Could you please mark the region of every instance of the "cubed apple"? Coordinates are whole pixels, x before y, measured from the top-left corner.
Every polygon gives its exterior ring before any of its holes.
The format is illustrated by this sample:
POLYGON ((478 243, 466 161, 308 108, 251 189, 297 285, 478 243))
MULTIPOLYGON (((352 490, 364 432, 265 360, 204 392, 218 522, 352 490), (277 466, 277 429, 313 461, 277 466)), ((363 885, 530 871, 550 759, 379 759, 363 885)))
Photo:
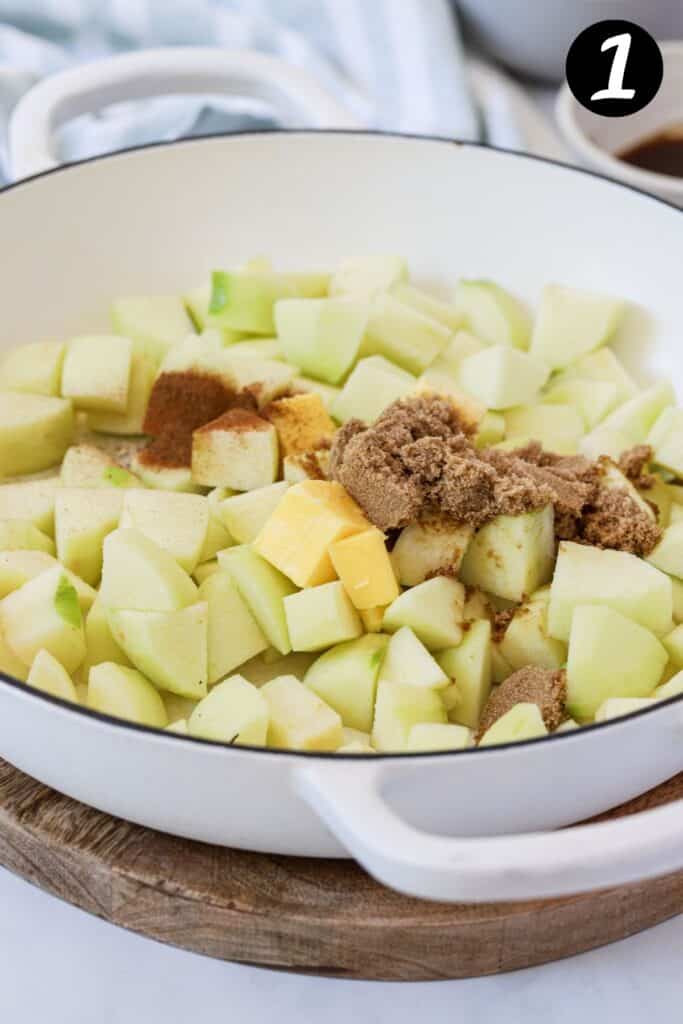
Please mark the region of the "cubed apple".
POLYGON ((274 316, 277 334, 287 361, 305 373, 333 385, 342 380, 353 366, 358 357, 368 322, 369 304, 363 300, 356 301, 347 297, 333 298, 314 299, 286 299, 276 302, 274 316))
POLYGON ((115 640, 110 629, 107 610, 99 596, 86 615, 84 625, 86 648, 86 654, 81 670, 87 680, 89 668, 104 662, 111 662, 131 668, 131 662, 123 650, 115 640))
POLYGON ((549 590, 542 599, 532 599, 524 603, 516 610, 499 643, 499 648, 503 656, 513 669, 517 670, 531 664, 550 669, 560 669, 567 661, 567 646, 563 641, 552 637, 548 634, 548 616, 549 590))
POLYGON ((19 519, 5 519, 0 521, 0 552, 17 551, 26 551, 35 550, 51 555, 55 555, 55 545, 53 540, 28 521, 19 519))
POLYGON ((546 450, 563 454, 575 454, 578 449, 578 444, 585 431, 583 418, 577 409, 571 405, 541 403, 518 407, 506 411, 505 415, 506 439, 516 441, 520 444, 529 440, 538 441, 546 450))
POLYGON ((143 534, 168 553, 188 572, 192 572, 202 556, 209 526, 210 512, 206 498, 200 495, 154 491, 142 489, 128 489, 123 494, 123 504, 120 521, 121 529, 134 529, 143 534))
POLYGON ((492 680, 492 663, 491 624, 488 619, 480 619, 470 623, 459 645, 443 651, 437 658, 439 665, 451 682, 442 695, 450 720, 473 729, 477 728, 483 708, 489 696, 492 680))
POLYGON ((234 675, 216 685, 206 697, 198 703, 188 719, 187 726, 189 735, 215 741, 238 745, 265 746, 268 731, 269 711, 267 702, 260 691, 240 675, 234 675))
POLYGON ((678 668, 683 668, 683 625, 679 624, 672 630, 662 637, 661 641, 667 652, 672 663, 678 668))
POLYGON ((330 545, 329 554, 334 568, 355 608, 361 610, 389 604, 399 596, 399 588, 389 554, 386 547, 384 534, 374 526, 340 540, 330 545))
POLYGON ((499 443, 505 438, 506 422, 503 414, 487 411, 480 422, 474 439, 476 447, 480 449, 499 443))
POLYGON ((372 734, 372 745, 378 752, 385 753, 405 751, 411 728, 418 723, 430 723, 447 724, 446 710, 438 692, 429 688, 401 683, 380 681, 378 685, 372 734))
POLYGON ((0 476, 14 476, 37 472, 47 469, 60 461, 71 442, 74 430, 74 415, 71 402, 65 399, 21 392, 0 392, 0 476))
POLYGON ((392 602, 386 610, 383 622, 384 631, 392 633, 404 626, 410 627, 421 641, 431 650, 441 650, 459 643, 462 637, 462 626, 465 597, 464 585, 451 577, 437 576, 406 590, 392 602))
POLYGON ((519 301, 501 286, 490 280, 462 280, 457 283, 455 294, 455 306, 473 333, 485 341, 495 345, 505 345, 520 349, 527 349, 529 345, 530 326, 528 315, 519 301))
POLYGON ((60 471, 61 484, 65 487, 84 488, 97 488, 110 487, 123 488, 140 486, 140 482, 136 476, 119 464, 104 451, 93 445, 80 444, 71 446, 65 454, 60 471))
POLYGON ((288 629, 293 651, 316 651, 360 636, 363 631, 362 623, 341 582, 332 582, 307 588, 284 598, 284 606, 288 629))
POLYGON ((102 566, 102 550, 105 537, 119 526, 124 493, 115 488, 92 489, 64 487, 57 493, 55 511, 55 532, 58 557, 61 563, 92 586, 97 586, 101 578, 102 566))
POLYGON ((295 377, 292 382, 292 387, 297 393, 316 394, 320 397, 326 410, 331 414, 333 404, 340 392, 341 388, 327 384, 304 375, 300 375, 295 377))
POLYGON ((467 585, 476 587, 508 600, 518 602, 549 581, 552 575, 555 556, 554 517, 552 505, 539 510, 516 516, 497 516, 475 534, 465 554, 460 571, 460 577, 467 585))
POLYGON ((132 354, 132 343, 130 339, 112 335, 87 335, 74 338, 69 342, 64 358, 62 373, 62 395, 66 398, 71 398, 78 409, 109 412, 121 414, 127 412, 132 354))
POLYGON ((519 702, 494 722, 479 740, 478 746, 483 747, 518 742, 543 737, 548 732, 537 703, 519 702))
POLYGON ((580 722, 592 719, 600 705, 609 697, 644 697, 650 695, 659 682, 668 656, 664 647, 648 629, 608 606, 582 605, 575 608, 572 616, 567 667, 567 709, 570 715, 580 722))
POLYGON ((651 386, 617 408, 601 423, 601 429, 616 431, 627 436, 633 445, 645 442, 655 422, 665 408, 675 403, 676 399, 671 382, 666 381, 651 386))
POLYGON ((381 633, 383 621, 386 606, 376 606, 375 608, 363 609, 359 611, 362 623, 364 628, 367 633, 381 633))
POLYGON ((220 569, 204 580, 199 589, 199 598, 208 603, 208 681, 211 686, 251 658, 266 650, 268 642, 260 627, 253 616, 229 573, 220 569))
POLYGON ((669 407, 662 411, 653 425, 647 438, 647 443, 651 445, 654 451, 654 460, 657 465, 679 477, 683 477, 683 410, 669 407))
POLYGON ((408 279, 408 269, 404 258, 394 254, 375 254, 344 260, 331 277, 329 283, 329 295, 351 295, 361 297, 370 297, 408 279))
POLYGON ((596 460, 602 456, 606 456, 617 460, 622 453, 633 446, 633 441, 622 431, 606 428, 601 425, 580 439, 578 446, 579 453, 592 460, 596 460))
POLYGON ((377 680, 389 638, 380 634, 370 634, 335 646, 318 657, 309 668, 304 677, 304 683, 340 715, 344 726, 369 734, 372 728, 377 680))
POLYGON ((86 651, 82 613, 77 593, 61 566, 57 565, 27 582, 4 598, 0 604, 0 624, 7 643, 15 655, 27 665, 31 665, 39 650, 45 649, 61 663, 69 674, 73 673, 83 661, 86 651))
POLYGON ((23 659, 18 658, 5 639, 0 616, 0 673, 11 678, 25 682, 28 676, 29 667, 23 659))
POLYGON ((212 275, 212 291, 209 309, 209 324, 236 330, 271 336, 275 332, 274 307, 279 300, 289 298, 315 298, 327 295, 329 275, 313 273, 293 273, 242 271, 214 271, 212 275))
POLYGON ((127 405, 125 411, 120 413, 107 411, 90 412, 88 418, 89 425, 96 432, 125 436, 142 434, 145 414, 156 375, 157 363, 149 357, 134 351, 131 360, 127 405))
POLYGON ((148 611, 176 611, 197 601, 197 587, 175 558, 138 530, 130 529, 118 529, 106 537, 103 548, 103 568, 100 594, 106 608, 148 611))
POLYGON ((654 522, 657 518, 657 514, 649 502, 651 491, 655 488, 651 488, 647 490, 648 500, 644 499, 639 491, 611 459, 603 457, 600 461, 601 476, 600 481, 601 489, 625 491, 645 515, 654 522))
POLYGON ((409 627, 404 626, 392 635, 386 649, 379 676, 379 681, 401 684, 430 689, 443 689, 449 685, 449 679, 432 655, 409 627))
POLYGON ((620 404, 635 396, 638 390, 636 384, 612 350, 608 348, 601 348, 584 356, 564 369, 554 377, 554 381, 563 383, 572 380, 589 380, 607 382, 616 386, 618 395, 616 404, 620 404))
POLYGON ((666 682, 659 685, 652 693, 652 697, 657 700, 666 700, 683 694, 683 672, 680 671, 675 674, 666 682))
POLYGON ((578 605, 608 606, 659 635, 669 631, 672 618, 672 588, 670 579, 663 573, 643 560, 629 553, 612 550, 604 550, 563 540, 560 544, 551 588, 548 612, 548 631, 551 637, 568 641, 574 610, 578 605))
POLYGON ((253 413, 243 409, 233 409, 194 432, 192 448, 192 475, 195 482, 208 486, 225 486, 244 491, 263 487, 274 482, 277 476, 279 454, 277 432, 270 423, 253 413))
POLYGON ((6 550, 0 552, 0 599, 20 587, 29 580, 57 564, 56 559, 50 554, 42 550, 30 549, 32 550, 6 550))
POLYGON ((262 414, 275 428, 277 432, 280 452, 283 457, 308 452, 330 441, 336 428, 319 395, 314 393, 308 393, 282 397, 275 400, 262 410, 262 414))
POLYGON ((656 703, 656 699, 646 697, 644 698, 631 698, 615 697, 606 699, 597 710, 594 717, 594 722, 601 722, 631 714, 649 707, 653 707, 656 703))
POLYGON ((228 531, 237 543, 252 543, 277 507, 290 486, 285 480, 275 483, 240 494, 230 496, 218 503, 217 512, 228 531))
POLYGON ((458 750, 464 749, 472 745, 472 731, 467 727, 452 723, 444 724, 427 722, 414 724, 409 732, 405 748, 406 753, 458 750))
POLYGON ((381 356, 376 355, 360 359, 352 371, 332 406, 331 413, 335 419, 343 423, 352 418, 357 418, 367 424, 373 423, 385 408, 395 401, 412 392, 416 386, 416 378, 381 356))
POLYGON ((555 284, 549 284, 544 287, 532 335, 530 352, 553 369, 563 368, 603 345, 613 336, 622 317, 624 306, 622 301, 611 297, 555 284))
POLYGON ((458 384, 469 394, 476 398, 488 408, 495 410, 505 410, 532 401, 546 382, 549 372, 545 365, 526 353, 507 345, 494 345, 466 358, 459 367, 458 384))
POLYGON ((128 720, 139 724, 162 729, 168 725, 168 719, 162 699, 155 687, 138 670, 111 663, 103 663, 91 668, 89 675, 87 704, 90 709, 117 718, 128 720))
POLYGON ((335 751, 343 741, 342 722, 340 716, 311 690, 292 675, 279 677, 265 684, 260 691, 269 708, 268 746, 294 750, 335 751))
POLYGON ((585 430, 591 430, 598 424, 615 408, 619 400, 619 391, 617 385, 608 381, 578 379, 550 383, 543 395, 544 404, 557 404, 570 406, 580 414, 585 430))
POLYGON ((463 327, 465 319, 464 315, 453 303, 444 301, 427 292, 412 285, 402 279, 391 285, 388 290, 393 297, 403 304, 442 324, 452 332, 456 332, 463 327))
POLYGON ((224 351, 220 361, 232 388, 237 391, 246 390, 252 392, 260 409, 290 391, 296 372, 295 368, 282 361, 264 359, 240 354, 232 347, 224 351))
POLYGON ((119 334, 131 339, 138 350, 160 361, 171 346, 181 341, 189 334, 194 332, 194 326, 181 297, 173 295, 139 296, 119 298, 111 306, 111 319, 114 330, 119 334))
POLYGON ((284 607, 284 598, 296 592, 297 588, 289 579, 247 545, 238 545, 218 553, 218 564, 231 575, 242 597, 268 641, 284 656, 292 650, 284 607))
POLYGON ((11 349, 0 362, 0 388, 9 391, 27 392, 56 397, 60 395, 62 365, 66 346, 63 342, 47 341, 22 345, 11 349))
POLYGON ((290 486, 254 541, 254 550, 299 586, 304 587, 314 586, 334 580, 336 575, 329 553, 330 545, 352 534, 367 530, 370 525, 360 508, 339 483, 332 481, 309 480, 290 486))
POLYGON ((363 355, 381 355, 410 373, 420 374, 427 368, 447 345, 451 337, 452 331, 440 322, 404 303, 387 292, 376 295, 371 304, 363 348, 363 355))
POLYGON ((70 676, 61 663, 46 650, 40 650, 35 656, 26 680, 28 685, 61 699, 77 703, 78 698, 75 686, 70 676))
POLYGON ((647 557, 647 561, 662 571, 679 579, 683 578, 683 521, 673 524, 665 529, 659 542, 647 557))
POLYGON ((0 519, 22 520, 30 522, 49 537, 54 537, 54 510, 56 494, 60 486, 59 476, 50 478, 0 485, 0 519))

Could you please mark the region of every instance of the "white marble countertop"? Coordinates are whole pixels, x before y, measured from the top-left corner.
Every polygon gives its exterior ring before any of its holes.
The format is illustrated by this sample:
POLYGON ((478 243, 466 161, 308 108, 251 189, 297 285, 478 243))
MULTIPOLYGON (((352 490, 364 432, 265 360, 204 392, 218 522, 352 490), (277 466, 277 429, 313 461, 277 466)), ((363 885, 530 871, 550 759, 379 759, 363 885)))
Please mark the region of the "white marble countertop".
POLYGON ((360 1020, 365 1024, 461 1021, 476 1024, 499 1020, 512 1024, 587 1024, 604 1019, 634 1024, 678 1019, 683 988, 683 916, 622 942, 555 964, 495 977, 474 980, 407 984, 351 982, 300 976, 219 962, 170 948, 123 931, 56 900, 0 868, 0 1021, 18 1024, 178 1024, 233 1021, 246 1024, 277 1018, 280 1022, 342 1024, 360 1020))

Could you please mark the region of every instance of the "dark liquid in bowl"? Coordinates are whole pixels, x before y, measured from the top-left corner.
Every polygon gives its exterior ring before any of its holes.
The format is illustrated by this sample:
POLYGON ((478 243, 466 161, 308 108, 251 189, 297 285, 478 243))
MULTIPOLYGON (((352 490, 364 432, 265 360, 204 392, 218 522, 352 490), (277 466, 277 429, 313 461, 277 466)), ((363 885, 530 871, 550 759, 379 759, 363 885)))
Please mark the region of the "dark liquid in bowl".
POLYGON ((636 144, 616 155, 623 161, 645 170, 666 175, 683 178, 683 126, 667 129, 636 144))

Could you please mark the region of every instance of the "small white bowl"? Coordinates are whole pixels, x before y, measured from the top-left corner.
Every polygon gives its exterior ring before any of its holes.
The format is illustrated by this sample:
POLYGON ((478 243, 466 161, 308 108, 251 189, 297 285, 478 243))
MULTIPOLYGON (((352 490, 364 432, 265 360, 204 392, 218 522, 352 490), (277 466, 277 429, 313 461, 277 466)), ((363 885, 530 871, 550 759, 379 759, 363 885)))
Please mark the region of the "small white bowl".
POLYGON ((619 159, 617 154, 667 128, 683 125, 683 41, 660 42, 664 63, 664 78, 658 94, 647 106, 637 113, 624 117, 606 117, 593 114, 578 103, 565 83, 558 95, 556 106, 557 121, 566 142, 585 165, 606 175, 683 206, 683 179, 638 168, 619 159))

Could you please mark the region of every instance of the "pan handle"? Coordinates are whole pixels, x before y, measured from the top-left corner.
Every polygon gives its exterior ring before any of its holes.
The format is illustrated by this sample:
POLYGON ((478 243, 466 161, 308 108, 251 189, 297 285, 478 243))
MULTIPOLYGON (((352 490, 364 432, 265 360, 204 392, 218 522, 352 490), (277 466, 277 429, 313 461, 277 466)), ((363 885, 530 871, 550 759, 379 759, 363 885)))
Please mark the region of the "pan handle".
POLYGON ((62 123, 76 116, 97 110, 111 103, 174 94, 195 94, 228 93, 260 99, 273 107, 288 127, 328 127, 349 129, 358 127, 356 120, 306 73, 273 57, 254 52, 201 47, 176 47, 126 53, 61 72, 47 78, 28 91, 15 108, 9 125, 9 148, 14 178, 19 179, 54 168, 58 163, 52 149, 52 133, 62 123))
POLYGON ((407 895, 441 901, 464 902, 512 901, 556 897, 634 882, 668 873, 683 867, 683 800, 611 821, 578 826, 567 830, 499 836, 451 838, 426 834, 400 819, 387 802, 382 791, 385 772, 381 764, 350 764, 346 757, 342 763, 309 763, 295 768, 297 790, 354 857, 379 881, 407 895))

